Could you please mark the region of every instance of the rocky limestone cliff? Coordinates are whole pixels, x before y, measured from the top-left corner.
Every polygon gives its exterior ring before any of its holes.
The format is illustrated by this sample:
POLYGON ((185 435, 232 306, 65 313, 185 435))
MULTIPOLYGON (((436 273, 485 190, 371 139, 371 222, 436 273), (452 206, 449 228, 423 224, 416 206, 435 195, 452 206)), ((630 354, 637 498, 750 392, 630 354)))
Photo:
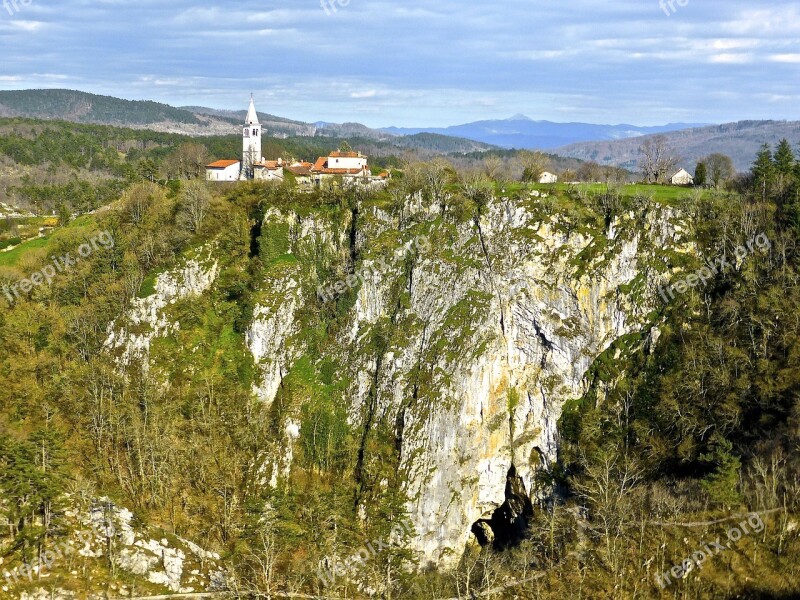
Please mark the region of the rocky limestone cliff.
MULTIPOLYGON (((355 243, 349 253, 358 256, 357 272, 363 278, 334 353, 347 367, 352 383, 346 395, 351 423, 360 431, 384 422, 392 425, 397 438, 398 464, 408 500, 407 508, 417 533, 413 543, 423 562, 447 567, 457 561, 477 521, 488 521, 505 502, 509 473, 518 476, 528 495, 533 495, 535 473, 557 457, 557 424, 564 402, 585 393, 584 377, 591 363, 618 338, 644 328, 654 304, 652 287, 660 265, 657 249, 680 246, 678 229, 672 226, 669 212, 655 206, 647 213, 621 215, 609 228, 593 229, 571 222, 569 216, 543 213, 534 203, 502 199, 492 202, 480 220, 453 225, 442 222, 435 209, 419 201, 402 222, 378 208, 357 215, 355 243), (388 340, 377 352, 371 340, 379 330, 388 340), (406 250, 410 241, 425 239, 414 252, 406 250)), ((302 260, 277 280, 269 281, 271 302, 258 307, 248 337, 263 378, 257 390, 264 402, 272 402, 293 357, 304 355, 303 341, 294 337, 301 282, 313 286, 314 275, 303 269, 302 260)), ((336 232, 324 227, 297 227, 297 215, 269 213, 264 224, 285 223, 297 228, 288 252, 301 256, 322 239, 336 240, 336 232)), ((345 261, 345 247, 329 246, 328 256, 345 261)))
MULTIPOLYGON (((353 471, 360 490, 357 500, 363 520, 373 518, 374 506, 390 493, 385 459, 369 449, 374 436, 394 440, 393 466, 415 534, 410 543, 422 566, 453 567, 470 541, 508 543, 535 499, 548 491, 537 488, 537 473, 555 460, 558 450, 557 423, 565 402, 585 394, 588 367, 617 340, 632 334, 647 336, 654 323, 655 288, 667 267, 667 254, 686 250, 679 221, 669 209, 651 202, 607 220, 580 207, 527 196, 493 198, 478 218, 463 218, 417 195, 398 212, 378 203, 354 206, 349 213, 267 211, 262 227, 262 259, 265 265, 245 343, 258 369, 253 391, 265 404, 273 404, 291 373, 324 362, 336 366, 331 377, 343 387, 338 402, 347 407, 349 425, 360 435, 361 447, 353 471), (320 347, 318 332, 333 331, 334 341, 320 347)), ((172 275, 159 277, 157 297, 137 305, 129 319, 150 324, 147 333, 135 336, 124 328, 110 335, 109 346, 122 348, 122 356, 146 352, 151 337, 168 332, 170 324, 161 322, 160 311, 171 297, 199 293, 214 283, 214 267, 195 277, 183 276, 183 290, 164 285, 178 280, 172 275)), ((281 403, 280 439, 260 457, 264 485, 277 486, 291 474, 296 443, 304 428, 301 401, 281 403)))

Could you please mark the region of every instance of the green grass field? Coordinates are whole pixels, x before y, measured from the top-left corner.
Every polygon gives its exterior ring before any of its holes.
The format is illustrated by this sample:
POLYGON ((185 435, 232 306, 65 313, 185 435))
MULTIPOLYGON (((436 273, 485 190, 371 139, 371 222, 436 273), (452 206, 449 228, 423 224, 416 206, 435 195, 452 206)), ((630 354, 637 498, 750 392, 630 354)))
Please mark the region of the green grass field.
POLYGON ((19 261, 23 254, 31 250, 37 249, 46 248, 49 243, 49 237, 45 237, 41 238, 36 238, 25 242, 7 252, 0 252, 0 266, 7 266, 5 267, 15 266, 19 261))
MULTIPOLYGON (((704 191, 689 187, 648 184, 627 184, 620 186, 616 186, 624 197, 644 196, 651 197, 655 200, 669 202, 691 196, 697 191, 704 191)), ((580 192, 595 194, 604 193, 609 187, 604 183, 586 183, 574 184, 558 183, 556 184, 538 184, 529 186, 533 189, 544 192, 566 192, 570 190, 576 190, 580 192)))
MULTIPOLYGON (((36 237, 27 240, 17 246, 12 250, 5 252, 0 252, 0 266, 11 267, 16 266, 24 254, 30 251, 40 249, 47 248, 51 240, 53 235, 57 235, 66 230, 72 229, 89 228, 97 221, 95 215, 83 215, 70 222, 64 229, 55 229, 43 237, 36 237)), ((36 222, 37 228, 40 224, 45 225, 52 226, 52 217, 46 217, 36 222)))

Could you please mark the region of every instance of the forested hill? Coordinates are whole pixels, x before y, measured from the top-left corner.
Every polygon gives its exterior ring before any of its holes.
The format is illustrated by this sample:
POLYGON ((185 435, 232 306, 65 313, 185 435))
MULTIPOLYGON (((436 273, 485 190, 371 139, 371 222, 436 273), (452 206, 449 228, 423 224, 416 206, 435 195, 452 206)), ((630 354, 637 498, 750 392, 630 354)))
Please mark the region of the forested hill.
POLYGON ((20 116, 71 121, 86 123, 96 123, 120 125, 144 125, 167 122, 199 125, 201 122, 194 113, 164 104, 151 101, 134 101, 64 89, 49 89, 45 90, 26 90, 0 91, 0 116, 20 116))
MULTIPOLYGON (((784 138, 793 143, 800 141, 800 121, 742 121, 732 123, 688 129, 660 134, 666 141, 671 151, 680 158, 685 168, 690 169, 702 158, 714 153, 721 153, 731 157, 737 170, 744 172, 749 168, 763 143, 774 145, 784 138)), ((637 171, 642 154, 639 149, 649 136, 636 138, 608 141, 588 141, 568 145, 554 150, 558 154, 584 160, 595 161, 603 165, 614 165, 637 171)))

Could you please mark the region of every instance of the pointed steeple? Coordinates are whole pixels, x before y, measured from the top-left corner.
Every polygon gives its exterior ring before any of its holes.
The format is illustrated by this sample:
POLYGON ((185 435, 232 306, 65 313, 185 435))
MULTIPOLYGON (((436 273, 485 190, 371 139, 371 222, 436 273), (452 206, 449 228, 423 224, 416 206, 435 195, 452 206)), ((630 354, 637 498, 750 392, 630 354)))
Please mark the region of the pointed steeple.
POLYGON ((251 93, 251 98, 249 107, 247 115, 245 121, 246 124, 250 125, 259 124, 257 113, 254 104, 253 96, 251 93))

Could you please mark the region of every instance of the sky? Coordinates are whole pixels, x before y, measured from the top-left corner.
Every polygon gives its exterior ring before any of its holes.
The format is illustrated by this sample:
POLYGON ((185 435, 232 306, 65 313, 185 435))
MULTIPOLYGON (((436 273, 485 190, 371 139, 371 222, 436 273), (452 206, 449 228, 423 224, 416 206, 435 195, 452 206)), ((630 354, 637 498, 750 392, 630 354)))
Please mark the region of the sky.
POLYGON ((252 91, 259 111, 305 121, 360 122, 370 126, 446 126, 483 119, 505 118, 521 113, 538 120, 655 125, 671 122, 718 123, 747 119, 800 119, 800 7, 796 1, 679 0, 497 0, 492 2, 461 0, 233 0, 226 3, 171 0, 0 0, 0 89, 67 88, 131 99, 147 99, 173 104, 245 109, 252 91))

